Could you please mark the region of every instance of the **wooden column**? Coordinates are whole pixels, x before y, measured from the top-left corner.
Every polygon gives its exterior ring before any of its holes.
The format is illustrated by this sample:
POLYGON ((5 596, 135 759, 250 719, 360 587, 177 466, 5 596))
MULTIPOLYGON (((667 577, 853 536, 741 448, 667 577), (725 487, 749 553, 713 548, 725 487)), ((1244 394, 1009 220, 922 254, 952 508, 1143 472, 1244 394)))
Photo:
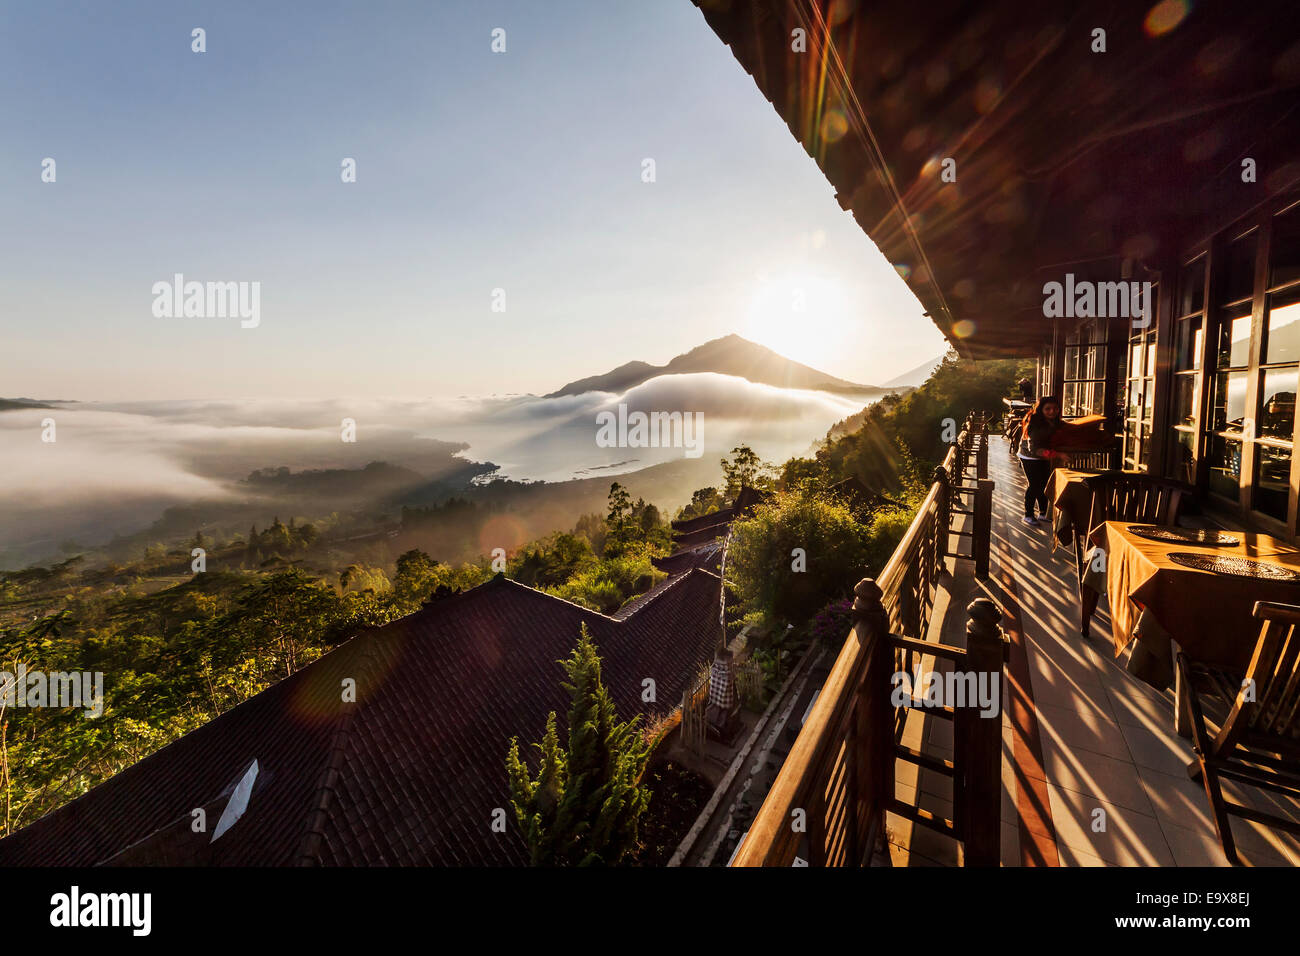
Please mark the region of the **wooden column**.
POLYGON ((999 627, 1002 611, 993 601, 981 597, 968 606, 966 669, 976 675, 985 675, 985 688, 996 688, 997 705, 985 716, 977 702, 967 702, 955 715, 963 731, 956 735, 957 789, 961 796, 959 818, 966 866, 998 866, 1000 861, 1000 835, 1002 720, 1006 689, 1003 670, 1008 644, 999 627))
POLYGON ((950 534, 951 522, 950 509, 951 495, 947 471, 941 466, 936 466, 933 473, 933 482, 939 486, 939 493, 937 497, 936 522, 936 528, 935 532, 940 561, 950 553, 951 539, 950 534))
POLYGON ((865 578, 855 586, 852 618, 864 641, 870 640, 869 655, 861 683, 856 690, 855 716, 857 745, 854 763, 854 798, 857 805, 848 824, 856 828, 860 806, 865 817, 865 832, 858 834, 855 843, 862 862, 869 861, 874 845, 885 833, 885 806, 894 795, 893 718, 890 696, 892 690, 893 652, 887 638, 890 632, 889 614, 881 601, 882 591, 873 579, 865 578))

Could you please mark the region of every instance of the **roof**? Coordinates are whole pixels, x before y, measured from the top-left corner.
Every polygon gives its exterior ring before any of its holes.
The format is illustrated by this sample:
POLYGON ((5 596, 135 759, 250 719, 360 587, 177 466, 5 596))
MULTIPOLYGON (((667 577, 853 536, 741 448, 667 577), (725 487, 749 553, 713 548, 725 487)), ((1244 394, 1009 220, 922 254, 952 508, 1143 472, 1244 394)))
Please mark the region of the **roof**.
POLYGON ((1073 273, 1079 281, 1154 280, 1141 266, 1167 264, 1275 193, 1293 190, 1300 181, 1300 125, 1293 116, 1300 76, 1294 0, 1191 4, 1116 3, 1111 0, 936 0, 920 9, 913 0, 829 4, 818 0, 694 0, 715 33, 724 41, 837 191, 837 197, 908 283, 937 326, 964 357, 1032 355, 1053 332, 1043 313, 1043 284, 1073 273), (1242 183, 1242 158, 1255 159, 1259 183, 1242 183), (1093 30, 1106 30, 1106 53, 1093 53, 1093 30), (806 52, 795 51, 794 29, 805 31, 806 52))
POLYGON ((0 842, 0 866, 128 864, 297 865, 518 865, 528 860, 511 818, 504 833, 491 832, 493 810, 508 807, 505 758, 512 735, 527 745, 542 738, 548 712, 556 710, 563 728, 568 708, 562 665, 585 622, 603 658, 602 677, 622 714, 669 712, 720 639, 718 575, 698 569, 679 575, 620 621, 499 577, 467 592, 431 602, 415 614, 359 635, 312 664, 0 842), (255 759, 259 768, 245 815, 216 842, 209 838, 234 786, 255 759), (192 810, 207 810, 208 833, 191 832, 192 810), (356 704, 341 702, 344 678, 356 680, 356 704), (642 681, 655 680, 657 703, 642 704, 642 681))
POLYGON ((731 521, 734 515, 734 508, 728 507, 688 519, 673 520, 670 525, 675 532, 689 533, 719 525, 725 525, 731 521))
POLYGON ((716 539, 690 549, 679 550, 667 557, 655 557, 650 560, 655 567, 673 576, 697 567, 716 572, 720 570, 723 540, 716 539))

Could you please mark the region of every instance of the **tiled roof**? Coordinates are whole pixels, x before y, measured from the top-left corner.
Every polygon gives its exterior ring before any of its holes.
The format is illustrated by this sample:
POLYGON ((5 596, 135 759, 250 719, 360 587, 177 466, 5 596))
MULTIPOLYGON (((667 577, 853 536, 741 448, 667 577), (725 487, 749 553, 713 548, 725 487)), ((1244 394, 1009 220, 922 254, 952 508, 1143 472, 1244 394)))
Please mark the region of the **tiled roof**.
POLYGON ((700 664, 710 659, 721 634, 718 620, 719 578, 695 568, 671 580, 619 621, 499 577, 471 591, 434 601, 414 614, 356 637, 321 659, 0 842, 0 866, 190 863, 216 865, 504 865, 526 863, 526 851, 508 811, 505 757, 512 735, 525 747, 542 738, 547 714, 554 709, 563 728, 568 704, 562 666, 585 622, 603 658, 602 677, 623 715, 670 712, 700 664), (231 790, 255 759, 260 767, 245 815, 215 843, 209 840, 231 790), (192 810, 206 808, 208 833, 192 833, 192 810), (493 810, 507 807, 506 833, 492 832, 493 810), (657 703, 642 704, 643 679, 655 680, 657 703), (356 703, 341 702, 344 678, 356 680, 356 703))
POLYGON ((688 519, 679 519, 671 522, 671 527, 675 532, 688 533, 717 525, 725 525, 731 521, 734 515, 734 508, 727 508, 688 519))
POLYGON ((697 548, 719 539, 725 538, 730 528, 730 524, 726 522, 717 525, 704 528, 688 533, 675 533, 673 542, 679 552, 697 548))
MULTIPOLYGON (((680 550, 667 557, 656 557, 651 559, 652 565, 670 575, 676 575, 697 567, 720 573, 722 550, 722 540, 714 540, 690 549, 680 550)), ((626 610, 621 608, 619 614, 626 610)))

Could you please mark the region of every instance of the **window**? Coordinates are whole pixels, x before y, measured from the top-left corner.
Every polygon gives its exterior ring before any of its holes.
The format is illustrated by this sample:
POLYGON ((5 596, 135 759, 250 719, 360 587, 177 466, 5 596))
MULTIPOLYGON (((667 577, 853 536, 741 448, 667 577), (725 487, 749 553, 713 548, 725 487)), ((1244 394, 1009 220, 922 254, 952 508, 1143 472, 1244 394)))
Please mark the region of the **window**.
POLYGON ((1062 415, 1068 418, 1104 413, 1106 358, 1106 319, 1095 319, 1086 323, 1067 337, 1064 352, 1062 415))
POLYGON ((1197 441, 1199 430, 1201 370, 1204 347, 1206 256, 1202 254, 1179 271, 1173 337, 1171 408, 1170 422, 1172 429, 1166 463, 1166 472, 1169 477, 1191 484, 1195 482, 1198 458, 1197 441))
MULTIPOLYGON (((1210 492, 1245 510, 1278 522, 1294 523, 1290 508, 1293 450, 1296 428, 1296 397, 1300 390, 1300 203, 1256 223, 1256 227, 1231 241, 1209 266, 1216 292, 1207 312, 1189 314, 1184 321, 1197 321, 1210 337, 1209 368, 1203 371, 1207 395, 1206 418, 1200 429, 1206 460, 1206 477, 1210 492), (1263 271, 1263 288, 1257 288, 1255 277, 1263 271), (1267 269, 1258 259, 1267 254, 1267 269)), ((1195 410, 1197 403, 1195 365, 1183 356, 1182 348, 1196 349, 1194 325, 1177 337, 1171 416, 1175 449, 1183 439, 1182 432, 1196 432, 1195 410), (1183 376, 1192 380, 1190 385, 1179 382, 1183 376)), ((1179 303, 1194 304, 1190 290, 1179 292, 1179 303)))
MULTIPOLYGON (((1123 410, 1123 469, 1148 471, 1153 443, 1153 424, 1156 357, 1156 324, 1153 320, 1147 329, 1131 329, 1126 358, 1123 363, 1126 401, 1123 410)), ((1154 302, 1158 300, 1158 285, 1153 283, 1151 294, 1154 302)))
POLYGON ((1300 204, 1274 217, 1269 242, 1269 264, 1257 383, 1254 462, 1250 504, 1255 511, 1279 521, 1287 522, 1297 394, 1300 389, 1300 204))
POLYGON ((1247 412, 1252 340, 1252 317, 1255 264, 1258 247, 1259 231, 1255 229, 1229 242, 1216 269, 1215 334, 1213 341, 1214 374, 1207 378, 1209 400, 1206 427, 1206 444, 1209 460, 1208 485, 1211 492, 1235 503, 1239 502, 1245 444, 1250 441, 1253 424, 1247 412))

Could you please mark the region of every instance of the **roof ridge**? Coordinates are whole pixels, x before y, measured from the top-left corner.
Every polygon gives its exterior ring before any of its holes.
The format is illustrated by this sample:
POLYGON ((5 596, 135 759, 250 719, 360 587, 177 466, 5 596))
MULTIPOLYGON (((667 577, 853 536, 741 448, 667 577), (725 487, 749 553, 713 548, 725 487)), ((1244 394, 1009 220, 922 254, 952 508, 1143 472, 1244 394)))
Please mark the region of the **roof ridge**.
MULTIPOLYGON (((313 789, 313 804, 308 814, 304 830, 293 858, 293 865, 304 866, 320 865, 319 851, 324 838, 324 827, 328 820, 335 795, 334 787, 341 776, 346 757, 345 746, 360 707, 359 699, 347 705, 340 700, 341 711, 329 744, 329 755, 313 789)), ((370 664, 374 661, 378 629, 358 635, 353 641, 365 640, 364 646, 353 648, 359 656, 355 670, 358 688, 363 677, 369 676, 370 664)))
POLYGON ((612 616, 542 590, 521 583, 508 578, 503 578, 504 582, 526 592, 560 603, 568 605, 595 616, 619 624, 619 619, 612 616))
POLYGON ((630 604, 636 601, 644 602, 634 608, 627 616, 617 619, 618 623, 628 623, 641 612, 655 603, 661 597, 696 572, 700 572, 721 582, 721 577, 699 566, 694 566, 686 570, 672 574, 663 582, 628 602, 630 604))

